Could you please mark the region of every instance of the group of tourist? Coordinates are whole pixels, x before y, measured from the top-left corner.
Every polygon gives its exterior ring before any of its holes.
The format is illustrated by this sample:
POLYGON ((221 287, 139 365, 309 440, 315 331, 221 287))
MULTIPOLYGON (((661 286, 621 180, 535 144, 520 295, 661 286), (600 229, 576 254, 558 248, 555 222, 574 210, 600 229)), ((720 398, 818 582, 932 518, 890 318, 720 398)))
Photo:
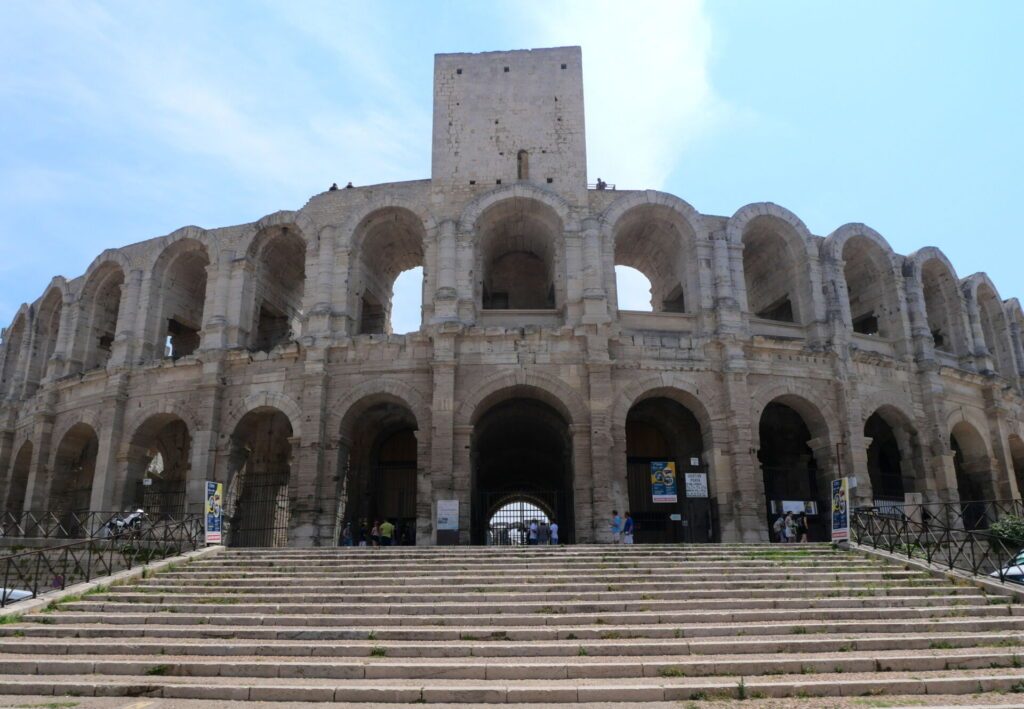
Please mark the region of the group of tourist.
POLYGON ((806 514, 802 512, 797 514, 788 511, 785 515, 779 515, 772 526, 772 530, 775 535, 775 540, 781 543, 801 543, 808 542, 809 536, 809 526, 806 514))
POLYGON ((559 545, 559 527, 557 522, 554 518, 549 523, 543 520, 539 522, 535 519, 532 519, 528 527, 526 540, 528 545, 559 545))
POLYGON ((635 524, 630 512, 626 510, 624 519, 620 517, 617 510, 612 510, 611 531, 613 543, 618 544, 633 544, 634 540, 635 524))
POLYGON ((407 526, 403 526, 400 530, 387 518, 382 522, 376 519, 368 529, 366 521, 362 521, 357 534, 353 534, 351 522, 345 524, 341 534, 340 541, 341 546, 381 547, 398 546, 404 546, 412 544, 412 539, 407 526))

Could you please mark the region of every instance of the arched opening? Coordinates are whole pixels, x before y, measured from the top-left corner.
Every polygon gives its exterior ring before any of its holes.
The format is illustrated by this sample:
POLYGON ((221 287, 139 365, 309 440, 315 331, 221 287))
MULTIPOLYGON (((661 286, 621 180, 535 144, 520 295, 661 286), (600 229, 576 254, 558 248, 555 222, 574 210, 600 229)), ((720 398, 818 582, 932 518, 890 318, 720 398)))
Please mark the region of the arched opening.
POLYGON ((560 307, 563 301, 561 280, 558 276, 560 258, 557 245, 561 242, 563 226, 557 214, 548 206, 528 198, 512 198, 495 204, 483 213, 477 223, 479 237, 478 272, 483 275, 479 285, 482 310, 548 310, 560 307))
MULTIPOLYGON (((804 417, 795 407, 800 404, 792 400, 776 400, 765 406, 759 421, 760 446, 757 454, 762 469, 769 527, 784 513, 807 514, 810 541, 826 541, 831 535, 827 527, 830 489, 830 474, 825 465, 819 463, 815 448, 823 446, 822 450, 827 450, 828 444, 812 437, 811 429, 804 417)), ((773 533, 772 540, 778 541, 773 533)))
POLYGON ((125 278, 122 269, 114 263, 106 263, 97 269, 83 289, 82 308, 79 331, 82 351, 82 366, 84 371, 105 367, 112 351, 120 309, 122 290, 125 278))
POLYGON ((229 465, 229 479, 224 507, 225 530, 228 547, 287 547, 290 503, 289 489, 292 448, 292 426, 287 416, 277 408, 259 407, 249 412, 239 421, 232 435, 229 465))
POLYGON ((647 312, 653 312, 653 293, 651 281, 640 271, 629 266, 615 265, 616 289, 620 310, 647 312))
POLYGON ((842 255, 853 332, 864 335, 873 335, 885 339, 895 339, 904 335, 900 322, 900 311, 896 284, 888 256, 878 244, 863 236, 853 236, 844 243, 842 255))
POLYGON ((991 460, 985 440, 975 427, 965 421, 961 421, 954 426, 951 432, 950 443, 953 454, 954 466, 964 525, 968 529, 987 527, 986 502, 994 499, 991 460))
POLYGON ((19 360, 25 334, 25 324, 26 320, 24 316, 19 315, 11 326, 4 334, 4 358, 2 370, 2 380, 0 380, 0 391, 11 397, 16 397, 19 393, 16 384, 19 360))
POLYGON ((864 436, 868 440, 867 455, 867 467, 876 506, 883 506, 889 503, 903 503, 907 492, 916 492, 915 473, 910 450, 905 449, 916 447, 916 436, 911 429, 891 413, 886 415, 881 411, 877 411, 868 418, 864 427, 864 436))
POLYGON ((56 449, 53 474, 49 492, 47 510, 60 519, 63 527, 69 536, 76 536, 80 527, 78 520, 90 511, 91 496, 99 444, 97 435, 92 427, 84 423, 77 423, 65 433, 56 449))
POLYGON ((46 375, 48 363, 56 348, 59 332, 63 301, 62 295, 58 289, 51 289, 41 303, 35 319, 35 333, 32 350, 30 356, 28 380, 28 394, 32 393, 46 375))
POLYGON ((532 524, 537 524, 538 528, 536 543, 550 543, 550 527, 553 514, 544 501, 535 499, 524 495, 513 495, 496 502, 493 511, 488 512, 488 518, 485 545, 506 546, 527 545, 531 543, 530 530, 532 524), (542 531, 546 528, 546 533, 542 531))
POLYGON ((700 423, 692 411, 674 399, 661 396, 645 399, 633 405, 628 412, 626 422, 626 455, 629 508, 635 523, 634 537, 637 543, 692 542, 709 542, 718 539, 714 500, 711 495, 708 467, 703 463, 704 443, 700 423))
POLYGON ((1015 376, 1014 360, 1010 345, 1007 319, 1003 311, 1001 302, 993 289, 983 282, 977 289, 978 311, 986 347, 990 353, 995 371, 1001 376, 1009 379, 1015 376))
POLYGON ((928 327, 934 343, 935 349, 958 357, 969 354, 968 339, 964 324, 964 315, 956 277, 940 259, 933 258, 924 262, 921 268, 922 287, 928 327))
POLYGON ((395 526, 394 544, 413 546, 416 542, 418 463, 415 415, 406 407, 396 402, 382 401, 368 406, 359 405, 347 415, 342 425, 342 453, 339 457, 339 479, 344 482, 344 494, 340 496, 339 513, 341 524, 350 526, 353 543, 369 540, 369 532, 375 522, 389 521, 395 526))
MULTIPOLYGON (((391 334, 394 330, 393 307, 397 278, 417 268, 420 277, 417 283, 421 308, 422 302, 425 230, 421 220, 411 211, 401 208, 387 208, 375 212, 365 218, 356 231, 353 241, 359 255, 354 261, 356 267, 353 282, 359 308, 358 321, 360 334, 391 334)), ((410 329, 418 330, 421 319, 418 308, 415 328, 410 329)))
POLYGON ((191 354, 199 349, 207 284, 207 270, 210 263, 206 247, 198 241, 191 239, 183 239, 173 244, 162 253, 155 266, 152 279, 153 294, 157 316, 155 325, 156 337, 153 347, 156 356, 177 359, 191 354))
POLYGON ((402 272, 395 280, 393 291, 391 317, 391 331, 395 334, 404 334, 420 331, 423 315, 423 295, 424 273, 423 267, 419 266, 402 272))
POLYGON ((799 236, 793 233, 791 227, 770 216, 760 216, 750 221, 743 233, 743 267, 749 312, 756 317, 781 322, 804 323, 803 298, 808 268, 806 254, 796 250, 793 242, 799 242, 799 236))
POLYGON ((568 423, 561 413, 549 405, 533 398, 516 397, 503 400, 487 408, 475 423, 471 443, 472 477, 472 512, 471 537, 474 544, 488 544, 489 522, 497 510, 508 501, 522 497, 530 500, 558 523, 560 540, 564 543, 573 542, 572 447, 568 423))
POLYGON ((517 155, 517 180, 529 180, 529 156, 527 150, 520 150, 517 155))
POLYGON ((671 208, 660 205, 641 205, 628 210, 615 225, 614 250, 614 265, 633 268, 641 272, 651 283, 651 304, 654 312, 692 313, 698 309, 698 265, 695 250, 696 235, 682 216, 671 208))
POLYGON ((1011 434, 1008 440, 1012 468, 1017 484, 1018 499, 1024 498, 1024 440, 1016 434, 1011 434))
POLYGON ((179 519, 187 510, 186 486, 190 468, 191 438, 185 421, 172 414, 158 414, 148 418, 135 431, 129 444, 127 474, 121 496, 125 508, 142 508, 154 519, 169 518, 179 519))
POLYGON ((297 339, 301 334, 305 277, 306 243, 294 227, 281 226, 264 229, 254 242, 255 270, 253 277, 254 302, 250 341, 250 350, 268 352, 275 348, 297 339))
POLYGON ((4 511, 13 516, 17 516, 24 510, 26 490, 31 467, 33 452, 33 445, 31 441, 26 441, 19 449, 13 464, 10 477, 8 481, 4 506, 4 511))

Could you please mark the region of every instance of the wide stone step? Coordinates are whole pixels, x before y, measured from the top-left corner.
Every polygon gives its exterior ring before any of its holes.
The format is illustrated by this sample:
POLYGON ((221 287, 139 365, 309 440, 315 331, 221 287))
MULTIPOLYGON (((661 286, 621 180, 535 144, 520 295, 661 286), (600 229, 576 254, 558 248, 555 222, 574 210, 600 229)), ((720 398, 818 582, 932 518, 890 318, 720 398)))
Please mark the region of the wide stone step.
POLYGON ((874 695, 952 695, 982 692, 1009 692, 1024 680, 1024 670, 963 670, 953 677, 943 672, 912 672, 859 673, 848 676, 808 674, 749 679, 744 677, 686 678, 599 679, 492 681, 443 679, 439 680, 340 681, 329 679, 284 680, 277 678, 232 678, 208 677, 199 679, 154 675, 123 680, 91 675, 56 675, 32 678, 0 677, 0 695, 39 695, 116 696, 249 701, 421 703, 537 703, 686 701, 713 698, 790 697, 858 697, 874 695))
POLYGON ((671 611, 713 613, 737 609, 785 610, 790 609, 835 609, 840 610, 878 608, 890 612, 899 609, 921 609, 954 606, 977 608, 989 605, 986 596, 980 594, 948 596, 908 596, 868 595, 856 597, 805 597, 782 598, 774 597, 708 598, 677 600, 598 601, 592 600, 516 602, 500 603, 482 601, 478 603, 450 602, 425 604, 408 602, 355 603, 326 602, 316 599, 303 602, 257 603, 235 596, 216 595, 149 598, 144 594, 132 599, 121 599, 117 601, 91 600, 62 604, 62 610, 91 613, 156 613, 170 611, 185 613, 227 613, 296 615, 447 616, 540 614, 544 615, 650 613, 661 614, 671 611))
POLYGON ((582 648, 586 656, 691 656, 784 653, 830 653, 926 650, 988 647, 1009 648, 1024 653, 1024 634, 1007 632, 1001 628, 991 633, 958 633, 940 632, 912 635, 831 634, 826 637, 783 635, 745 636, 741 639, 724 640, 676 639, 653 640, 625 638, 615 632, 607 633, 613 637, 571 640, 535 640, 528 643, 513 641, 503 632, 471 638, 466 633, 458 640, 444 643, 391 641, 382 639, 311 643, 282 640, 222 641, 213 643, 187 638, 164 638, 150 641, 112 639, 102 636, 83 638, 42 638, 36 637, 0 638, 0 653, 24 655, 141 655, 164 654, 186 656, 347 657, 368 657, 382 647, 388 657, 425 658, 464 657, 578 657, 582 648))

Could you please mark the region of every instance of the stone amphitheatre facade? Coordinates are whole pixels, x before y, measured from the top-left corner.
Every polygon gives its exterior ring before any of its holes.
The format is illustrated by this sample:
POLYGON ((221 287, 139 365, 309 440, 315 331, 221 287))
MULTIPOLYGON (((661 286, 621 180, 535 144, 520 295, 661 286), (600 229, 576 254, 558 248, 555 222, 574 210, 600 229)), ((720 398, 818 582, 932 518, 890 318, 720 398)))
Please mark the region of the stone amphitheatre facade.
POLYGON ((510 501, 525 501, 558 518, 567 542, 607 541, 611 509, 636 511, 640 540, 766 540, 771 510, 786 501, 825 504, 830 480, 855 475, 857 501, 920 499, 939 502, 1019 497, 1024 469, 1022 309, 981 273, 961 279, 936 247, 901 256, 870 226, 846 223, 825 237, 812 234, 797 216, 774 203, 750 203, 729 216, 706 215, 672 194, 587 186, 581 50, 562 48, 436 57, 431 179, 323 192, 296 211, 276 212, 253 223, 214 229, 193 227, 100 254, 81 277, 54 278, 37 301, 23 306, 4 333, 0 357, 0 502, 6 512, 112 510, 143 503, 160 511, 200 511, 206 479, 224 482, 235 544, 334 545, 345 522, 388 516, 417 544, 436 544, 436 502, 458 500, 460 543, 486 543, 489 516, 510 501), (650 500, 649 463, 661 459, 707 475, 708 497, 656 504, 650 500), (389 324, 393 283, 400 273, 422 266, 422 325, 414 334, 393 335, 389 324), (651 312, 618 308, 615 266, 635 267, 651 282, 651 312))

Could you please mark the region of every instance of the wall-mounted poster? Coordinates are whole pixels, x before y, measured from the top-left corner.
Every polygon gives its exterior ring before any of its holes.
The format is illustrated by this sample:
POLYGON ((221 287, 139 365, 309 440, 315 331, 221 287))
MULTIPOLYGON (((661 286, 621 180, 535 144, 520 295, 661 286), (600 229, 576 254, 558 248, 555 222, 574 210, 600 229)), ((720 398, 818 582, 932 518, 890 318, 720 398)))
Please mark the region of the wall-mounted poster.
POLYGON ((831 516, 832 520, 831 527, 831 537, 833 541, 845 541, 849 539, 849 489, 848 478, 844 477, 832 482, 831 516))
POLYGON ((674 462, 662 461, 650 462, 652 497, 654 503, 674 503, 678 501, 676 467, 674 462))
POLYGON ((688 473, 685 473, 685 489, 687 498, 706 498, 709 496, 707 474, 703 473, 688 473))
POLYGON ((205 535, 207 544, 222 544, 222 532, 223 510, 222 506, 223 484, 207 480, 206 484, 205 507, 205 535))

